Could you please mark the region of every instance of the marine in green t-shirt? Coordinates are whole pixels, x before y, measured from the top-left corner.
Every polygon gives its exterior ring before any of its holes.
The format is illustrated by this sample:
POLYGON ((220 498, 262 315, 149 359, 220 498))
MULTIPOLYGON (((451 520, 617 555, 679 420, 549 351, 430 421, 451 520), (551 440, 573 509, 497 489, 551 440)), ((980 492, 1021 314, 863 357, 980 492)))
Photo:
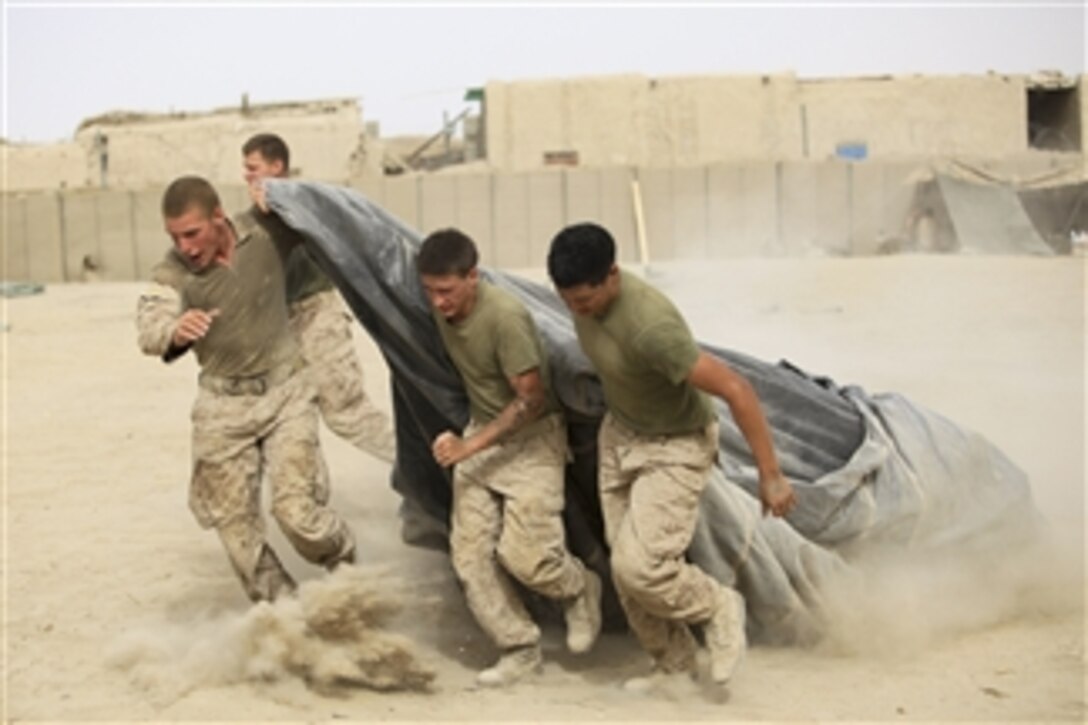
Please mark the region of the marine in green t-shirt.
MULTIPOLYGON (((548 368, 542 345, 534 324, 525 306, 514 295, 483 280, 478 280, 473 308, 462 320, 449 320, 435 309, 434 317, 446 350, 462 378, 470 404, 470 418, 480 424, 488 424, 501 416, 504 409, 518 396, 510 380, 537 370, 545 393, 538 415, 542 417, 558 410, 548 390, 548 368)), ((531 435, 533 425, 517 430, 517 435, 531 435)))
MULTIPOLYGON (((299 244, 287 258, 285 272, 289 327, 299 346, 308 376, 316 388, 318 409, 329 429, 358 448, 386 462, 393 463, 396 453, 396 443, 391 420, 384 410, 375 405, 366 392, 361 361, 352 339, 353 318, 344 311, 342 301, 331 280, 319 266, 308 248, 299 244)), ((252 189, 260 189, 266 180, 288 178, 290 166, 290 150, 284 139, 274 133, 257 133, 242 145, 242 160, 245 180, 252 189)), ((409 541, 419 541, 431 533, 419 526, 409 533, 406 519, 405 538, 409 541)), ((444 526, 438 521, 427 528, 444 539, 444 526)), ((251 210, 258 218, 270 216, 259 210, 251 210)), ((401 512, 416 511, 415 507, 404 506, 401 512)), ((414 521, 423 522, 423 517, 413 517, 414 521)))
POLYGON ((290 305, 308 298, 317 293, 333 290, 334 286, 331 280, 320 268, 305 247, 300 246, 292 252, 287 261, 286 268, 286 284, 287 304, 290 305))
POLYGON ((190 343, 203 372, 218 377, 251 377, 263 374, 297 357, 298 348, 288 329, 284 285, 284 261, 299 242, 299 238, 276 217, 246 211, 233 217, 230 223, 236 238, 231 265, 213 264, 197 268, 175 247, 153 269, 151 275, 154 282, 175 289, 180 299, 181 313, 191 310, 214 311, 215 323, 209 326, 205 334, 190 343))
POLYGON ((602 382, 607 409, 598 434, 598 487, 614 583, 633 632, 653 658, 656 672, 674 672, 695 667, 695 643, 688 625, 701 624, 709 654, 711 680, 722 685, 730 680, 745 651, 745 604, 739 593, 686 559, 698 516, 700 498, 717 455, 717 420, 706 392, 724 400, 751 448, 760 475, 759 494, 765 511, 784 516, 794 505, 794 491, 780 471, 769 430, 755 391, 742 376, 697 346, 685 321, 668 298, 635 276, 620 271, 615 259, 615 243, 607 229, 587 222, 564 228, 552 241, 548 256, 548 273, 573 315, 579 342, 602 382))
MULTIPOLYGON (((288 178, 290 166, 290 149, 280 136, 270 133, 259 133, 249 138, 242 146, 244 178, 248 186, 267 178, 288 178)), ((291 306, 321 292, 333 290, 334 285, 327 275, 322 271, 305 246, 299 245, 287 258, 285 271, 287 304, 291 306)), ((260 210, 251 209, 252 213, 260 215, 260 210)))
POLYGON ((690 433, 699 430, 713 420, 713 410, 707 396, 686 379, 701 352, 686 324, 672 303, 665 296, 635 276, 619 272, 623 291, 600 317, 576 316, 575 327, 579 342, 600 376, 608 408, 622 423, 637 432, 650 435, 664 435, 690 433))
POLYGON ((513 295, 479 277, 478 253, 471 239, 455 228, 434 232, 422 242, 416 264, 444 346, 465 387, 469 401, 470 421, 462 434, 444 430, 434 440, 431 451, 440 466, 453 466, 450 552, 454 568, 463 585, 469 608, 502 653, 497 663, 477 674, 479 685, 504 687, 539 669, 542 661, 540 630, 526 610, 511 582, 512 578, 534 592, 562 603, 566 617, 568 650, 577 653, 589 651, 600 630, 601 579, 570 553, 566 546, 563 517, 567 444, 565 425, 549 389, 547 357, 537 329, 526 307, 513 295))
POLYGON ((547 260, 549 274, 561 297, 574 316, 580 344, 593 363, 605 389, 608 411, 633 430, 674 429, 698 421, 708 405, 706 399, 689 394, 700 390, 724 401, 749 445, 760 474, 760 497, 766 511, 783 516, 794 504, 793 489, 781 473, 770 432, 758 397, 750 382, 719 359, 694 346, 689 329, 671 302, 643 281, 621 271, 615 261, 616 245, 609 231, 594 223, 580 223, 563 228, 551 243, 547 260), (656 413, 636 399, 641 395, 669 405, 656 413))
POLYGON ((299 372, 300 352, 289 330, 285 296, 284 259, 301 240, 277 216, 243 213, 228 221, 215 188, 203 178, 190 176, 174 180, 162 195, 163 224, 174 246, 153 272, 153 284, 139 299, 137 310, 138 341, 142 351, 170 362, 192 348, 200 365, 199 392, 192 408, 192 461, 189 495, 190 508, 202 527, 215 529, 244 588, 253 601, 273 599, 296 586, 265 537, 265 526, 254 486, 266 478, 271 489, 275 517, 293 547, 307 560, 330 568, 354 560, 355 542, 349 526, 325 503, 328 495, 327 471, 321 456, 312 390, 299 372))

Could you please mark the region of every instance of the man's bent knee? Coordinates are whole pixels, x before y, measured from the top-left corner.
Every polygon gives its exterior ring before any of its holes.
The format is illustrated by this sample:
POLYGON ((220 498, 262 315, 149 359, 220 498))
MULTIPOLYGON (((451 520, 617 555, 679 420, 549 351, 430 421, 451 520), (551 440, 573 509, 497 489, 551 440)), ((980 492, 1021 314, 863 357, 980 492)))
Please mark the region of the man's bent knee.
POLYGON ((551 547, 535 542, 527 542, 521 541, 514 543, 505 538, 500 541, 496 554, 504 569, 521 582, 529 586, 543 586, 557 581, 562 574, 565 561, 565 552, 557 547, 551 547))
POLYGON ((345 524, 330 510, 317 504, 310 498, 303 496, 286 496, 273 501, 272 514, 283 532, 302 556, 312 562, 321 563, 342 553, 352 538, 345 524))
POLYGON ((618 588, 635 596, 653 591, 656 585, 667 576, 668 562, 655 558, 636 545, 625 544, 621 538, 613 548, 610 561, 613 580, 618 588))

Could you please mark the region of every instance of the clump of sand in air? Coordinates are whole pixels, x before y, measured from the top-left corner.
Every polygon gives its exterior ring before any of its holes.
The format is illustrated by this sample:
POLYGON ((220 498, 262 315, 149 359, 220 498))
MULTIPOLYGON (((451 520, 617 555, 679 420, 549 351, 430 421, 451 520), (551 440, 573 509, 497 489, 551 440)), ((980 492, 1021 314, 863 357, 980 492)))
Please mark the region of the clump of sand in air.
POLYGON ((389 620, 400 607, 388 576, 382 572, 343 567, 325 578, 304 583, 295 595, 257 604, 242 614, 234 613, 203 621, 130 632, 115 645, 107 657, 111 664, 131 673, 137 683, 149 690, 179 698, 198 688, 253 681, 266 682, 298 678, 318 692, 328 693, 353 687, 363 687, 381 691, 427 690, 435 674, 423 661, 411 640, 388 630, 389 620))

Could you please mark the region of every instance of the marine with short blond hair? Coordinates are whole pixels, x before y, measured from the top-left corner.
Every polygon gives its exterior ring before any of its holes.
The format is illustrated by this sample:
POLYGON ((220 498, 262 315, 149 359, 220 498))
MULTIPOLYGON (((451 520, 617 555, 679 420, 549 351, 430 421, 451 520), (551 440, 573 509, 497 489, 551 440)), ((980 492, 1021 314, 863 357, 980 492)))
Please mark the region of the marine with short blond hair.
POLYGON ((267 540, 260 502, 262 474, 268 477, 272 496, 271 513, 291 543, 306 560, 330 568, 354 560, 355 540, 348 526, 328 505, 328 477, 318 441, 315 392, 305 376, 298 346, 288 329, 283 262, 299 240, 277 217, 246 212, 228 220, 214 187, 202 177, 188 176, 172 181, 162 197, 162 217, 174 246, 152 270, 152 285, 139 299, 137 307, 138 344, 143 352, 169 362, 192 350, 200 367, 197 396, 192 409, 192 471, 188 504, 202 527, 216 529, 247 594, 252 600, 271 600, 296 586, 267 540))

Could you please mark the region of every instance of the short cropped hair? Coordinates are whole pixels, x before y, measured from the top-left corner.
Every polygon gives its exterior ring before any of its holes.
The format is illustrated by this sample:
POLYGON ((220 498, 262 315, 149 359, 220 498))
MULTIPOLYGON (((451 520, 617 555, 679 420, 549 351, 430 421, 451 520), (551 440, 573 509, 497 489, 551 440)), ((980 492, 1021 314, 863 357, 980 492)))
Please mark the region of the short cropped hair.
POLYGON ((423 241, 417 259, 417 268, 420 274, 439 276, 455 274, 463 277, 478 265, 478 251, 472 239, 458 229, 448 228, 433 232, 423 241))
POLYGON ((243 156, 247 156, 254 152, 258 152, 267 162, 281 161, 285 172, 290 168, 289 149, 286 143, 280 136, 270 133, 260 133, 249 138, 243 145, 242 150, 243 156))
POLYGON ((176 179, 168 186, 163 195, 161 209, 164 218, 171 219, 176 218, 186 213, 191 207, 196 206, 209 218, 221 205, 219 195, 210 182, 200 176, 184 176, 176 179))
POLYGON ((596 286, 604 282, 615 263, 616 249, 614 239, 607 229, 597 224, 588 222, 571 225, 561 230, 552 240, 548 254, 547 263, 549 275, 558 289, 567 289, 585 284, 596 286))

